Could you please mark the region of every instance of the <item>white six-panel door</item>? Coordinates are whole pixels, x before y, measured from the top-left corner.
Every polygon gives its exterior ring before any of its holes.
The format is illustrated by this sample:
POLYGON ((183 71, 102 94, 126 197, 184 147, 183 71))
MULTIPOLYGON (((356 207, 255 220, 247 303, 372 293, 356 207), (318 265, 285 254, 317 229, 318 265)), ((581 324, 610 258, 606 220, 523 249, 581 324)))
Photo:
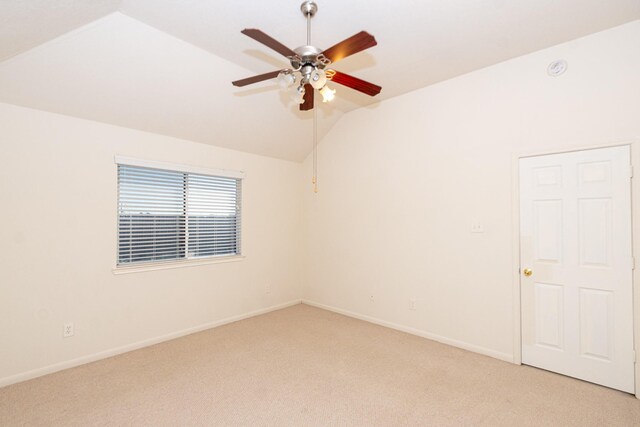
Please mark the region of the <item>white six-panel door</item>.
POLYGON ((630 150, 628 146, 614 147, 524 158, 520 159, 520 210, 522 357, 523 363, 628 392, 634 393, 634 364, 632 299, 631 184, 630 150))

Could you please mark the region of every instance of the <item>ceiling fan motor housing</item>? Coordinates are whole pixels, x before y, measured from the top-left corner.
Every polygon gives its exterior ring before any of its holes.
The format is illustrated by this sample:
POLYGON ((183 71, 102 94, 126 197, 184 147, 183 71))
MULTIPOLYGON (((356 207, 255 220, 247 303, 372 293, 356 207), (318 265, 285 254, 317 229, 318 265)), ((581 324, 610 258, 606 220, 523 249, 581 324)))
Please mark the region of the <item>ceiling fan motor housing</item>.
POLYGON ((308 82, 308 77, 315 69, 323 69, 331 62, 322 60, 321 50, 313 46, 302 46, 295 49, 296 57, 291 57, 290 60, 293 70, 299 70, 308 82))
POLYGON ((316 62, 316 58, 322 51, 316 47, 312 46, 302 46, 295 49, 294 50, 301 60, 302 64, 312 63, 316 62))

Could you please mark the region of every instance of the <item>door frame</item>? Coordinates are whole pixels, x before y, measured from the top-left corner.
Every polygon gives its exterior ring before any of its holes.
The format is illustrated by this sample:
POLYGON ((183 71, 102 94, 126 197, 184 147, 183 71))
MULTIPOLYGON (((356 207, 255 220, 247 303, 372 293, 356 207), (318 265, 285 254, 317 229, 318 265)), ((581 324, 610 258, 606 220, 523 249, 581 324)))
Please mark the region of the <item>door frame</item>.
MULTIPOLYGON (((511 201, 512 213, 512 284, 513 318, 513 364, 522 365, 521 328, 521 315, 520 234, 520 218, 519 163, 521 158, 573 152, 621 146, 629 146, 631 164, 634 170, 631 184, 632 257, 640 253, 640 185, 635 185, 636 178, 640 171, 640 140, 633 139, 587 146, 580 146, 563 149, 551 149, 535 152, 514 154, 512 158, 512 197, 511 201)), ((640 400, 640 353, 639 349, 640 339, 640 274, 636 274, 636 269, 632 270, 633 318, 634 350, 637 356, 634 368, 635 374, 635 396, 640 400)))

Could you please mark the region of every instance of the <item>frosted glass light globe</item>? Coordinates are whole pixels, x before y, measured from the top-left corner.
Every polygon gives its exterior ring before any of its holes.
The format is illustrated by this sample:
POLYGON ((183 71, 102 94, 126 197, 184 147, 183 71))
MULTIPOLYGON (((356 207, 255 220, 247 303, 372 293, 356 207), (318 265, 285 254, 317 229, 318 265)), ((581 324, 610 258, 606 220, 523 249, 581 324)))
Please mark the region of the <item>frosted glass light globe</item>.
POLYGON ((323 70, 315 69, 315 70, 311 72, 310 76, 309 81, 313 88, 318 90, 325 86, 327 79, 326 74, 323 70))
POLYGON ((296 79, 294 74, 288 71, 283 71, 278 74, 277 82, 282 90, 286 90, 294 84, 296 79))
POLYGON ((323 101, 324 103, 332 101, 335 97, 336 90, 334 90, 325 85, 320 91, 320 93, 323 97, 323 101))

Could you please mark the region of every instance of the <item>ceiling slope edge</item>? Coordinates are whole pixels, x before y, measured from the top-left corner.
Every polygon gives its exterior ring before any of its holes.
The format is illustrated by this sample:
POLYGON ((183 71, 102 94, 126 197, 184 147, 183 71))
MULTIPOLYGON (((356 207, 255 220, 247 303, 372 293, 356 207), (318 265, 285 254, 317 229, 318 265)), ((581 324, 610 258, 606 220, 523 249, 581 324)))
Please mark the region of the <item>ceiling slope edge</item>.
POLYGON ((71 119, 94 124, 101 126, 107 126, 128 131, 137 132, 158 137, 167 138, 176 142, 181 143, 195 144, 202 145, 229 152, 237 153, 258 158, 265 158, 289 163, 302 164, 304 160, 293 160, 285 158, 259 154, 254 152, 206 143, 171 135, 164 134, 120 125, 102 121, 84 118, 66 114, 39 109, 21 105, 0 101, 0 109, 4 106, 29 112, 33 112, 39 114, 56 116, 65 119, 71 119))
MULTIPOLYGON (((43 50, 79 36, 109 22, 115 18, 129 20, 137 25, 143 26, 186 44, 209 56, 213 57, 238 69, 247 71, 247 76, 253 72, 240 65, 212 53, 204 49, 146 23, 131 17, 119 11, 116 11, 40 44, 4 60, 0 61, 0 69, 7 68, 13 63, 37 54, 43 50)), ((174 138, 192 142, 215 146, 219 148, 232 150, 245 153, 299 163, 303 162, 312 149, 312 128, 310 120, 303 120, 309 124, 308 131, 303 134, 303 144, 308 147, 303 153, 293 157, 288 155, 273 155, 240 148, 218 145, 205 141, 170 132, 162 132, 150 129, 127 125, 93 117, 86 117, 79 115, 40 107, 21 102, 16 102, 12 100, 0 99, 0 103, 38 111, 100 123, 174 138)), ((317 138, 322 139, 338 121, 344 113, 337 110, 329 113, 327 120, 321 119, 317 138)), ((229 93, 234 89, 229 81, 229 93)), ((297 117, 292 117, 291 120, 302 121, 297 117)), ((277 104, 277 95, 273 102, 277 104)), ((288 113, 283 108, 283 113, 288 113)), ((277 91, 273 91, 276 96, 277 91)))
MULTIPOLYGON (((431 87, 440 85, 479 72, 485 72, 495 67, 533 55, 541 54, 548 51, 568 45, 599 34, 611 31, 621 30, 626 27, 637 25, 640 26, 640 19, 635 19, 625 23, 611 27, 585 35, 580 36, 554 45, 549 46, 509 58, 499 62, 487 65, 483 67, 466 72, 447 78, 424 85, 408 91, 396 94, 387 98, 379 100, 374 103, 344 112, 343 116, 363 110, 369 110, 377 108, 380 105, 400 97, 424 90, 431 87)), ((549 64, 543 63, 544 67, 541 68, 542 72, 546 73, 546 66, 549 64)))

